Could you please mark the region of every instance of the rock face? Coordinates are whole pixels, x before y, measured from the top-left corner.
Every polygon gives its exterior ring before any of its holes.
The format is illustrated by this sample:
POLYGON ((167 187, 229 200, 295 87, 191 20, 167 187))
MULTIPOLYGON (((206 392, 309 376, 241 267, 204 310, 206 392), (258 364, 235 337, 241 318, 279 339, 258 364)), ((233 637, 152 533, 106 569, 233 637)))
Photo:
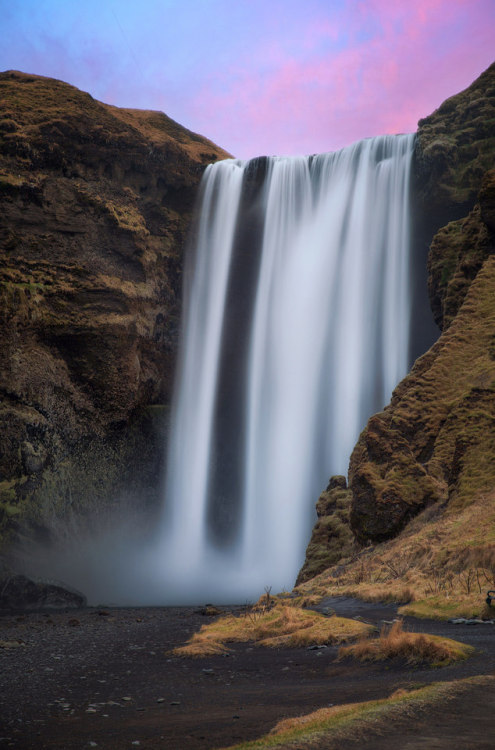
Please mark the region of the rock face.
POLYGON ((494 341, 495 321, 495 256, 487 260, 471 285, 460 311, 448 329, 439 340, 415 365, 411 373, 398 385, 388 409, 370 419, 351 456, 349 473, 352 492, 351 526, 359 542, 380 541, 396 535, 410 519, 426 506, 435 503, 457 504, 462 508, 477 495, 493 488, 495 481, 495 363, 494 341))
POLYGON ((437 343, 417 361, 411 372, 399 385, 385 411, 372 417, 360 437, 350 461, 349 478, 352 491, 351 526, 359 542, 380 541, 396 535, 410 519, 426 506, 433 503, 465 504, 494 485, 495 417, 495 367, 494 342, 495 320, 495 247, 494 219, 495 207, 494 143, 495 103, 495 68, 493 64, 469 89, 448 100, 430 117, 420 122, 416 155, 416 196, 430 224, 436 218, 453 219, 433 237, 428 260, 430 301, 435 319, 443 332, 437 343), (461 219, 455 217, 461 209, 467 214, 461 219))
POLYGON ((321 494, 316 506, 318 519, 313 530, 311 539, 306 550, 306 561, 297 578, 296 586, 312 578, 341 559, 351 553, 354 543, 354 539, 349 524, 349 517, 351 501, 351 494, 344 476, 333 476, 330 480, 326 490, 321 494))
POLYGON ((47 609, 49 610, 79 608, 85 607, 87 603, 84 595, 58 584, 34 581, 23 575, 14 575, 0 582, 0 611, 25 611, 47 609))
MULTIPOLYGON (((418 359, 407 377, 397 387, 388 408, 370 419, 352 454, 349 467, 350 507, 350 527, 358 543, 380 542, 395 536, 420 511, 430 504, 461 508, 495 486, 495 247, 495 65, 491 66, 471 87, 444 102, 437 111, 419 123, 413 166, 413 190, 414 248, 421 254, 421 245, 430 246, 428 257, 428 289, 433 316, 443 334, 425 355, 418 359)), ((318 500, 318 518, 298 584, 348 555, 349 541, 326 532, 334 522, 335 506, 322 503, 329 490, 318 500)))
POLYGON ((146 487, 152 495, 159 475, 166 410, 170 397, 178 334, 183 249, 197 189, 205 164, 229 155, 158 112, 119 109, 95 101, 88 95, 60 81, 14 72, 0 73, 0 315, 0 414, 2 437, 0 448, 0 536, 28 521, 42 529, 50 527, 50 519, 118 496, 119 492, 146 487))
POLYGON ((495 116, 495 62, 467 89, 448 99, 431 115, 419 121, 414 162, 414 174, 416 201, 421 219, 427 223, 432 234, 449 221, 466 216, 476 201, 484 174, 493 167, 495 116))

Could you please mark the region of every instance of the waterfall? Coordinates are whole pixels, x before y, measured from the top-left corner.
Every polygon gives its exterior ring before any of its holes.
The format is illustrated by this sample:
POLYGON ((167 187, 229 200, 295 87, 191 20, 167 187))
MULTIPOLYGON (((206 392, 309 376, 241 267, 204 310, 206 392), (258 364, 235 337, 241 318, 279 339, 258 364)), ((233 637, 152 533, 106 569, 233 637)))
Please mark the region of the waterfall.
POLYGON ((314 517, 314 503, 331 474, 346 474, 350 453, 368 417, 386 404, 407 367, 409 322, 409 175, 414 136, 383 136, 366 140, 337 152, 310 157, 273 157, 249 161, 227 160, 208 166, 203 179, 195 237, 187 267, 181 351, 169 449, 161 554, 170 576, 169 589, 172 601, 244 601, 258 597, 266 585, 278 590, 291 587, 301 565, 314 517))

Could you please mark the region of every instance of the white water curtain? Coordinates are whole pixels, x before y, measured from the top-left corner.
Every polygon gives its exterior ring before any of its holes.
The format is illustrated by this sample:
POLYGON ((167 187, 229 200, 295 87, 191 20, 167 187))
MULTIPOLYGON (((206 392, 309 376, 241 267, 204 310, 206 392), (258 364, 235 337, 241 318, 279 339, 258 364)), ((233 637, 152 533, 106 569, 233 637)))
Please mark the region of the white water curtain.
POLYGON ((263 225, 256 287, 246 289, 252 311, 245 343, 246 365, 238 390, 241 395, 233 431, 240 441, 228 449, 240 452, 238 476, 230 499, 235 529, 225 545, 211 531, 212 444, 223 441, 216 431, 215 410, 221 402, 220 377, 222 337, 232 311, 227 305, 229 281, 235 251, 250 252, 242 242, 243 191, 250 164, 230 159, 210 166, 204 175, 192 280, 186 301, 180 365, 169 450, 164 519, 161 531, 161 565, 168 571, 170 599, 175 602, 192 600, 241 601, 258 596, 266 585, 276 590, 292 586, 303 559, 314 517, 314 503, 332 473, 346 474, 350 453, 369 416, 386 404, 407 367, 409 323, 409 177, 414 135, 381 137, 362 141, 337 153, 305 158, 271 157, 255 198, 263 225))

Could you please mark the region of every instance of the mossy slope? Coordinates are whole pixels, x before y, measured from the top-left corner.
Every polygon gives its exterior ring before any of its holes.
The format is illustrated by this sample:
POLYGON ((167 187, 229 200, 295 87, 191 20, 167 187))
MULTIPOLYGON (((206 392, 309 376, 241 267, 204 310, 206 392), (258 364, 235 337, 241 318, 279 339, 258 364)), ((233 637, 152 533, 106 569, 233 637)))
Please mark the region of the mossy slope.
MULTIPOLYGON (((370 419, 351 456, 348 480, 352 495, 350 524, 358 545, 377 544, 397 536, 419 512, 431 506, 433 513, 463 514, 466 534, 463 542, 482 557, 485 549, 478 546, 475 524, 481 522, 477 508, 495 489, 495 278, 494 274, 495 226, 495 64, 467 89, 443 103, 431 116, 420 121, 414 159, 413 201, 417 235, 431 244, 428 262, 428 287, 434 319, 444 332, 434 346, 416 362, 409 375, 399 384, 388 407, 370 419)), ((338 581, 348 589, 356 584, 369 588, 361 594, 374 597, 387 576, 379 555, 374 563, 374 549, 353 549, 344 533, 339 561, 336 538, 323 538, 324 518, 319 518, 298 583, 321 570, 323 563, 328 560, 333 577, 324 576, 329 593, 338 581)), ((415 591, 421 597, 424 588, 410 577, 394 576, 388 568, 388 580, 394 578, 394 597, 402 602, 415 591)), ((436 549, 440 565, 451 559, 443 541, 436 549)), ((421 564, 419 577, 433 575, 427 564, 421 564)), ((400 555, 400 546, 393 545, 393 554, 400 555)), ((394 567, 393 558, 387 557, 386 563, 394 567)), ((327 522, 332 525, 332 510, 327 522)))

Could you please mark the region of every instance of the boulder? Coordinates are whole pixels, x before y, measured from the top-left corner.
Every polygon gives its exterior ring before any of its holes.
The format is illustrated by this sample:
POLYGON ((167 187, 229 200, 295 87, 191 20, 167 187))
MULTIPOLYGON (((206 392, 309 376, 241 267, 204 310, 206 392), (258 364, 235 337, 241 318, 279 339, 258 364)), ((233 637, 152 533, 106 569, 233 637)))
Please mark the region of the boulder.
POLYGON ((17 574, 0 581, 0 611, 24 611, 50 609, 51 610, 80 608, 85 607, 87 603, 84 595, 71 589, 66 588, 62 585, 46 582, 35 581, 21 574, 17 574))

